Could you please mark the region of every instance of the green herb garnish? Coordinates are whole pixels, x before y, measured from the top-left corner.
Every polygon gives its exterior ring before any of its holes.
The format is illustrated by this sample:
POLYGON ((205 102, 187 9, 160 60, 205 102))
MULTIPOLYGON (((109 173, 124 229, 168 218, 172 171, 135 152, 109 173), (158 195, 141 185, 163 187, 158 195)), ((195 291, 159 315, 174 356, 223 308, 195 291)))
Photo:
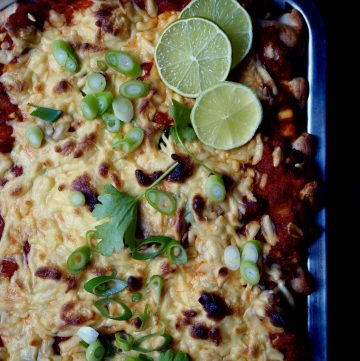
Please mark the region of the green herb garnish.
POLYGON ((190 127, 191 121, 190 117, 191 109, 185 105, 173 100, 170 109, 170 115, 174 121, 175 125, 171 129, 171 135, 175 142, 181 145, 186 153, 197 163, 211 173, 219 175, 218 173, 209 167, 202 161, 195 156, 189 149, 185 144, 184 141, 192 141, 197 138, 194 130, 190 127), (192 132, 194 132, 194 136, 191 136, 192 132))
POLYGON ((28 103, 29 106, 37 108, 30 114, 33 116, 46 121, 52 122, 52 123, 59 119, 63 111, 54 109, 42 107, 31 103, 28 103))
MULTIPOLYGON (((92 213, 98 221, 111 216, 111 220, 95 227, 94 239, 102 240, 97 244, 96 248, 103 256, 111 256, 114 251, 119 253, 124 246, 124 240, 131 250, 136 250, 136 245, 135 234, 137 218, 138 202, 145 194, 146 190, 138 196, 131 196, 119 191, 113 186, 108 184, 104 187, 106 191, 97 198, 101 203, 96 205, 92 213)), ((176 162, 158 179, 150 186, 147 190, 154 188, 158 184, 169 174, 172 172, 179 163, 176 162)))

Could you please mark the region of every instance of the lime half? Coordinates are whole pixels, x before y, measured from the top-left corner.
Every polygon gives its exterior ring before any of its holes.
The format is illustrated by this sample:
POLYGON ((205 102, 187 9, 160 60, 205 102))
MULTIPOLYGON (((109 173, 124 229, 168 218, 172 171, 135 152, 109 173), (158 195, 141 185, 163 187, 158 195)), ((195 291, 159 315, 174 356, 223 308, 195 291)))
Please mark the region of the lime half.
POLYGON ((170 26, 166 28, 160 38, 155 51, 155 57, 156 63, 160 76, 166 85, 173 90, 183 96, 193 98, 197 97, 201 92, 215 84, 226 79, 229 73, 231 66, 232 53, 231 44, 225 33, 215 24, 209 20, 197 18, 192 18, 173 22, 170 26))
POLYGON ((197 17, 205 18, 214 22, 225 32, 231 41, 233 53, 232 68, 239 64, 249 51, 251 47, 253 34, 251 18, 245 9, 235 0, 193 0, 181 13, 180 17, 184 19, 186 18, 197 17))
POLYGON ((205 144, 218 149, 229 150, 240 146, 248 142, 254 135, 262 119, 262 107, 260 102, 252 90, 241 84, 229 82, 223 82, 212 87, 205 91, 197 100, 191 114, 191 121, 198 138, 205 144))

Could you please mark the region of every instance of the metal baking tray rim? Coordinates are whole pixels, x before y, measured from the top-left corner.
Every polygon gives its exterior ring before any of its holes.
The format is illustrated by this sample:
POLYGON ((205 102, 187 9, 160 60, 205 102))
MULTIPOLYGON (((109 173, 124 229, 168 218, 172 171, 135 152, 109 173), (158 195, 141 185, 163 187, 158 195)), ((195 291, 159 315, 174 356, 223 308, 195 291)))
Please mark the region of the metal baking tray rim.
MULTIPOLYGON (((309 37, 308 60, 309 99, 307 104, 308 132, 316 136, 318 141, 318 148, 316 158, 317 163, 325 180, 327 172, 326 164, 327 154, 326 141, 327 137, 326 128, 327 75, 326 62, 326 37, 325 27, 321 15, 312 0, 286 0, 285 2, 302 13, 308 27, 309 37)), ((315 279, 317 284, 315 292, 310 295, 307 302, 308 310, 308 335, 312 350, 312 361, 328 361, 328 325, 327 272, 327 209, 322 209, 317 216, 317 224, 321 226, 323 230, 322 234, 311 246, 309 250, 308 265, 309 270, 315 279)))

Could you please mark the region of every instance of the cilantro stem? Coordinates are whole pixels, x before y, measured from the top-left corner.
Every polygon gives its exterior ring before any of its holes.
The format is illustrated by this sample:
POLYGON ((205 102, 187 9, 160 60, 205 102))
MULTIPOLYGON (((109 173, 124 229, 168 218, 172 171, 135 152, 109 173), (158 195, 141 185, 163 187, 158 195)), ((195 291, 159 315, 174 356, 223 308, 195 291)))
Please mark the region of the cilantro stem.
POLYGON ((146 192, 147 191, 154 188, 155 187, 165 178, 179 165, 179 162, 176 162, 160 177, 144 191, 139 195, 136 197, 136 201, 138 201, 142 198, 143 198, 146 192))
POLYGON ((207 166, 204 162, 196 157, 189 149, 184 143, 182 139, 179 135, 177 127, 175 125, 174 129, 175 128, 176 135, 179 141, 179 142, 184 149, 187 154, 197 163, 211 173, 212 173, 221 177, 221 175, 217 172, 211 168, 207 166))

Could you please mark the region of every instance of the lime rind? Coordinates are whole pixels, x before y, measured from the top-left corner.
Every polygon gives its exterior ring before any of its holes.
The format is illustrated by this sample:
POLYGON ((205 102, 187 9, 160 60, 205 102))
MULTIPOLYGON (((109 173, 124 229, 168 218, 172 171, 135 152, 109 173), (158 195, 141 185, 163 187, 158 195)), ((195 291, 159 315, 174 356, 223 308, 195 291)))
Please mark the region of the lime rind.
POLYGON ((209 146, 223 150, 228 150, 239 147, 247 143, 252 139, 262 120, 262 107, 260 101, 252 90, 242 84, 230 82, 223 82, 213 86, 202 93, 196 101, 191 113, 191 121, 194 129, 200 141, 209 146))
POLYGON ((225 33, 215 24, 207 19, 197 18, 178 20, 168 26, 161 35, 155 50, 155 60, 158 70, 160 76, 165 85, 179 94, 185 97, 194 98, 198 97, 207 88, 225 80, 230 72, 232 57, 232 49, 230 41, 225 33))
POLYGON ((232 68, 236 67, 245 57, 247 55, 251 48, 253 37, 253 30, 251 18, 247 11, 235 0, 193 0, 185 7, 180 15, 180 19, 187 19, 193 17, 198 17, 207 19, 216 23, 228 36, 232 45, 233 52, 232 59, 232 68))

